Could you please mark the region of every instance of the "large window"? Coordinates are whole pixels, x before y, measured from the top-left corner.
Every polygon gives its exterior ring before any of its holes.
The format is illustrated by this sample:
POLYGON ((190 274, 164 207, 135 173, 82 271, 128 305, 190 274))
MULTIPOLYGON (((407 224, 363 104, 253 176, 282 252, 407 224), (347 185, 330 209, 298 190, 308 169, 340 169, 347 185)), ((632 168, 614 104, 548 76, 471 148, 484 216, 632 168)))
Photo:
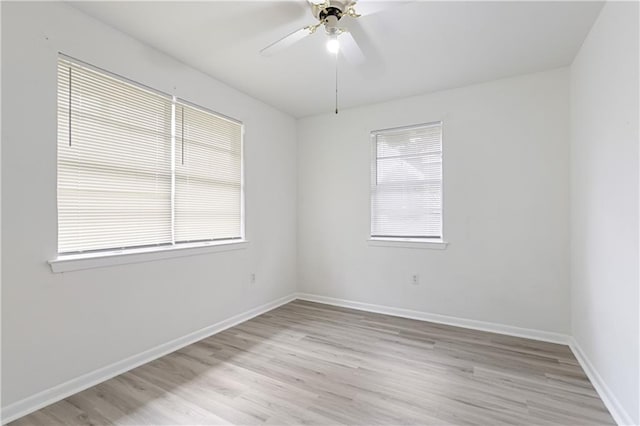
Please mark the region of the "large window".
POLYGON ((428 124, 375 131, 371 133, 372 154, 371 207, 371 237, 382 239, 399 239, 435 241, 442 239, 442 124, 438 122, 428 124))
POLYGON ((158 92, 61 56, 58 63, 58 252, 62 254, 144 247, 165 246, 216 240, 240 240, 243 236, 242 147, 242 124, 171 96, 158 92))

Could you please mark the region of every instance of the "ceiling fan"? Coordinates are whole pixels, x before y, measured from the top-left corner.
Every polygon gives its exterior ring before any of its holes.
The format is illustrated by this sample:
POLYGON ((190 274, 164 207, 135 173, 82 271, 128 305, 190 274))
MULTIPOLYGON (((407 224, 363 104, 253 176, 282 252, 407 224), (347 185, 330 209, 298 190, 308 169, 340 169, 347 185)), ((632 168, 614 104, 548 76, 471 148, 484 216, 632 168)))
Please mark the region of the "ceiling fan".
POLYGON ((372 14, 389 7, 389 4, 371 1, 359 3, 355 0, 325 0, 321 3, 307 0, 313 16, 318 22, 304 27, 289 34, 264 48, 259 52, 264 56, 271 56, 281 51, 308 36, 315 33, 320 27, 324 26, 324 31, 327 36, 327 49, 334 54, 341 50, 349 61, 357 64, 364 61, 364 54, 350 32, 345 28, 339 26, 341 19, 348 18, 354 20, 366 15, 372 14))

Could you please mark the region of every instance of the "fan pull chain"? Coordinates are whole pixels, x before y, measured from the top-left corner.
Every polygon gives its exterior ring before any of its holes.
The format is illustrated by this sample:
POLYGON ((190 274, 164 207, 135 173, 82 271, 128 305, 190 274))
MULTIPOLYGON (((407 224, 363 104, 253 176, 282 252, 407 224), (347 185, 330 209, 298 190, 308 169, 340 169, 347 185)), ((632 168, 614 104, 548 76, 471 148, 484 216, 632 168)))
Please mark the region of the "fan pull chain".
POLYGON ((338 114, 338 56, 336 52, 335 71, 335 114, 338 114))

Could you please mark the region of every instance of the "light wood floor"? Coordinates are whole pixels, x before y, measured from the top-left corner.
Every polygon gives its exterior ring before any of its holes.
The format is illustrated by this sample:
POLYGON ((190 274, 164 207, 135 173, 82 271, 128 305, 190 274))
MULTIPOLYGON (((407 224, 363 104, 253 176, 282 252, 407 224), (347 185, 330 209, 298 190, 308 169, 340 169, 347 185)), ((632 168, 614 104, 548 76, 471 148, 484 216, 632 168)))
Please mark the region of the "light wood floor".
POLYGON ((564 425, 615 424, 569 349, 565 346, 299 301, 295 301, 261 316, 140 367, 15 421, 13 425, 188 424, 239 424, 243 425, 328 424, 372 425, 385 424, 560 424, 564 425))

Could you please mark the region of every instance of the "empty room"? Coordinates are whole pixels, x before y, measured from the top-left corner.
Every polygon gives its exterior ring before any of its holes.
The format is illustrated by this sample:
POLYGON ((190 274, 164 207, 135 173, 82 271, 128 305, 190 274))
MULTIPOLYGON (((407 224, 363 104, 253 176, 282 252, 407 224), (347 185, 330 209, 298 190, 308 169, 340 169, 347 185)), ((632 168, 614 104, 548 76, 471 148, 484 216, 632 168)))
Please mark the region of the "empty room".
POLYGON ((640 2, 632 1, 524 1, 230 0, 224 1, 1 1, 1 424, 30 425, 640 425, 640 190, 639 159, 640 2))

